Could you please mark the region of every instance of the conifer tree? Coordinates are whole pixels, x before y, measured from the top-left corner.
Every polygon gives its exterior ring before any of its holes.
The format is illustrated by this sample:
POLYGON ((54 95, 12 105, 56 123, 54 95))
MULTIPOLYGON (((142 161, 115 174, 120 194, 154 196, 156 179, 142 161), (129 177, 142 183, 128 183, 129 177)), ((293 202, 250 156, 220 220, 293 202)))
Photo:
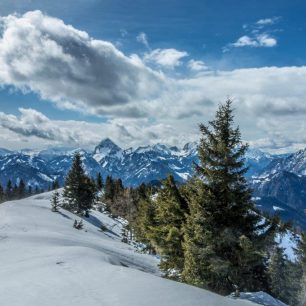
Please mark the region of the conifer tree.
POLYGON ((13 190, 12 181, 9 179, 7 183, 5 193, 5 197, 7 200, 11 200, 13 196, 13 190))
POLYGON ((233 118, 231 101, 229 99, 224 105, 220 105, 215 118, 208 126, 200 124, 201 138, 198 150, 200 164, 196 166, 198 178, 194 180, 190 187, 193 194, 189 204, 189 212, 184 230, 184 248, 185 260, 183 274, 183 280, 194 285, 207 288, 220 293, 227 294, 239 287, 240 290, 261 290, 267 288, 265 242, 273 228, 272 224, 267 231, 259 230, 265 228, 266 224, 259 225, 260 217, 256 212, 251 197, 251 192, 244 176, 247 170, 244 166, 244 155, 248 146, 242 143, 239 128, 233 128, 233 118))
POLYGON ((299 271, 296 263, 290 262, 284 252, 284 249, 278 246, 277 246, 271 259, 269 266, 270 288, 272 295, 278 299, 290 305, 297 305, 298 303, 299 280, 300 278, 299 271))
POLYGON ((32 195, 32 187, 30 184, 28 187, 27 193, 28 195, 32 195))
POLYGON ((151 243, 151 234, 152 228, 156 225, 155 216, 155 207, 154 203, 151 198, 148 194, 144 193, 138 200, 137 215, 136 219, 132 223, 134 233, 137 240, 143 242, 146 246, 146 250, 151 253, 155 252, 154 248, 151 243))
POLYGON ((54 180, 52 183, 51 188, 51 190, 54 190, 59 188, 59 185, 58 180, 54 180))
POLYGON ((25 197, 26 193, 26 187, 24 182, 23 179, 21 179, 18 186, 17 193, 17 198, 20 199, 25 197))
POLYGON ((0 203, 4 202, 5 200, 5 193, 3 188, 1 184, 0 185, 0 203))
POLYGON ((51 200, 51 210, 54 212, 58 212, 61 205, 60 206, 60 201, 59 199, 60 195, 58 191, 54 191, 56 192, 53 192, 51 200))
POLYGON ((183 238, 182 227, 185 221, 185 214, 187 211, 187 204, 180 194, 172 175, 169 175, 163 182, 162 188, 158 194, 156 201, 156 210, 155 215, 156 224, 151 230, 151 241, 158 254, 161 255, 160 269, 164 272, 166 277, 179 278, 181 272, 182 272, 184 260, 183 255, 182 242, 183 238))
POLYGON ((298 259, 299 264, 301 268, 302 275, 300 280, 301 286, 299 294, 299 306, 306 306, 306 233, 302 233, 301 235, 301 239, 299 242, 297 251, 298 259))
POLYGON ((100 171, 97 175, 96 182, 97 189, 100 191, 102 190, 104 186, 103 185, 103 181, 100 171))
POLYGON ((90 178, 86 175, 82 165, 81 157, 79 153, 76 153, 73 160, 72 166, 66 178, 65 183, 63 195, 64 201, 64 207, 70 210, 75 211, 79 214, 83 214, 87 215, 89 210, 92 206, 95 199, 95 189, 90 178))

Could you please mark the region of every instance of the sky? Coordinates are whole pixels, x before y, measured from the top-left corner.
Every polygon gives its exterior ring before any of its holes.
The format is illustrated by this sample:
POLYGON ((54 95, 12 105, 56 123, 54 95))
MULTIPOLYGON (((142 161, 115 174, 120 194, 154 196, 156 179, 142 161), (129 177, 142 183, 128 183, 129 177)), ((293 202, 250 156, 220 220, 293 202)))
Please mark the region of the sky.
POLYGON ((31 148, 38 149, 56 146, 92 148, 104 138, 109 137, 123 148, 160 143, 181 146, 187 142, 199 140, 198 124, 212 119, 219 104, 229 98, 233 100, 236 124, 240 127, 243 139, 252 146, 273 153, 289 152, 306 147, 306 39, 306 2, 301 0, 242 0, 215 0, 155 0, 76 0, 54 1, 40 0, 1 0, 0 7, 0 146, 11 149, 31 148))

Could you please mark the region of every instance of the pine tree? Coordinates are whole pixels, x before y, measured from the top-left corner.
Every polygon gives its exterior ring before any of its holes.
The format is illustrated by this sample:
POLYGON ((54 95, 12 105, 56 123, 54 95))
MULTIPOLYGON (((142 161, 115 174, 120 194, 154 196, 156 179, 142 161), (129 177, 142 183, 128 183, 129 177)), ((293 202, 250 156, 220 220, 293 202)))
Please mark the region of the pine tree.
POLYGON ((96 182, 97 189, 100 191, 102 190, 104 186, 103 185, 103 181, 100 171, 97 175, 96 182))
POLYGON ((6 200, 11 200, 13 197, 13 192, 12 181, 9 179, 6 186, 5 195, 6 200))
POLYGON ((32 190, 32 186, 30 185, 29 184, 27 193, 30 197, 31 196, 33 191, 32 190))
POLYGON ((265 242, 272 229, 272 224, 267 231, 259 231, 259 227, 264 228, 263 224, 259 225, 260 217, 256 212, 251 197, 251 192, 244 176, 247 170, 244 166, 244 155, 248 146, 242 143, 239 128, 234 128, 231 101, 227 100, 225 104, 220 106, 213 121, 209 122, 209 127, 201 123, 200 130, 202 135, 198 149, 200 164, 196 166, 198 178, 194 180, 190 187, 193 195, 189 204, 190 213, 187 218, 185 227, 184 246, 185 261, 183 273, 183 280, 191 284, 209 289, 221 293, 228 294, 237 287, 241 290, 261 290, 267 288, 265 242))
POLYGON ((162 188, 158 194, 156 201, 156 214, 155 218, 156 222, 155 226, 151 230, 151 240, 154 247, 161 256, 160 268, 164 272, 166 277, 179 278, 181 272, 182 272, 184 261, 184 256, 182 246, 183 235, 182 228, 185 221, 185 214, 187 211, 187 203, 182 197, 175 183, 173 176, 169 175, 163 182, 162 188))
POLYGON ((59 188, 59 185, 58 180, 54 180, 52 183, 51 188, 51 190, 54 190, 59 188))
POLYGON ((155 252, 154 248, 151 243, 151 234, 152 228, 156 225, 155 216, 155 207, 154 203, 149 195, 145 193, 138 199, 137 210, 137 215, 136 219, 132 222, 132 226, 134 234, 137 240, 140 241, 146 245, 146 250, 151 253, 155 252))
POLYGON ((288 259, 284 252, 284 249, 278 246, 277 246, 271 259, 269 266, 270 288, 272 295, 278 299, 290 305, 297 305, 298 301, 299 278, 297 266, 295 263, 291 263, 288 259))
POLYGON ((63 195, 64 201, 64 207, 72 211, 75 211, 79 214, 83 214, 88 215, 88 211, 92 206, 95 199, 95 188, 92 183, 89 177, 86 175, 82 165, 81 156, 79 153, 76 153, 73 160, 72 166, 66 178, 65 183, 63 195))
POLYGON ((0 185, 0 203, 4 202, 5 200, 5 193, 3 188, 1 184, 0 185))
POLYGON ((60 195, 58 191, 56 191, 52 194, 51 203, 51 210, 54 212, 58 212, 61 205, 60 206, 60 201, 59 199, 60 195))
POLYGON ((17 198, 20 199, 25 197, 26 195, 26 187, 24 182, 23 179, 21 179, 18 186, 17 194, 17 198))
POLYGON ((301 235, 301 239, 299 242, 297 251, 299 266, 300 264, 302 275, 300 280, 301 286, 299 296, 299 305, 304 306, 306 306, 306 233, 302 233, 301 235))

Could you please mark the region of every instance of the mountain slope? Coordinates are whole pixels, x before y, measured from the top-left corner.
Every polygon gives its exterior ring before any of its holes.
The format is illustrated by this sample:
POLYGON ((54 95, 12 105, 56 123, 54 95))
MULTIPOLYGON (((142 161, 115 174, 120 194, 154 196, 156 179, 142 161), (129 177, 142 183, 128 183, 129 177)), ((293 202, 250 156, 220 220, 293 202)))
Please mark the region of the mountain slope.
POLYGON ((118 236, 119 224, 114 224, 113 220, 95 211, 89 220, 92 224, 84 221, 84 230, 79 231, 71 227, 76 216, 64 210, 59 213, 51 212, 49 206, 50 192, 22 200, 9 202, 0 205, 0 217, 1 221, 0 234, 1 251, 0 256, 0 305, 9 305, 20 306, 30 305, 49 306, 53 305, 62 306, 74 305, 87 306, 99 305, 108 306, 139 306, 143 305, 152 306, 178 306, 182 305, 191 306, 195 305, 216 306, 250 306, 256 304, 246 301, 232 300, 201 289, 160 278, 157 266, 157 259, 151 256, 136 253, 132 247, 121 242, 118 236), (111 225, 112 231, 102 233, 96 225, 102 223, 111 225))

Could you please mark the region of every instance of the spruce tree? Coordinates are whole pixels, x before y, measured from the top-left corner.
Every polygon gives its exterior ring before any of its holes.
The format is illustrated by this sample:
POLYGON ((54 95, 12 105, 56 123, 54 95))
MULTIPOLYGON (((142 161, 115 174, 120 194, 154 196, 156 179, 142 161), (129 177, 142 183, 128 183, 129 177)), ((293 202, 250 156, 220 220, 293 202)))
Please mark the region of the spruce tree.
POLYGON ((298 301, 299 277, 297 264, 290 262, 284 252, 284 249, 278 246, 277 246, 271 259, 269 266, 270 288, 272 295, 278 299, 290 305, 297 305, 298 301))
POLYGON ((59 199, 60 195, 58 191, 54 191, 56 192, 53 192, 51 200, 51 210, 54 212, 58 212, 61 205, 60 206, 60 201, 59 199))
POLYGON ((185 226, 184 247, 185 260, 183 274, 183 280, 191 284, 202 287, 227 295, 237 287, 241 290, 261 290, 267 287, 265 241, 273 226, 269 226, 269 230, 261 230, 267 225, 260 224, 260 216, 255 211, 254 205, 251 199, 251 191, 244 176, 247 170, 244 166, 244 155, 248 146, 242 143, 239 128, 233 127, 233 112, 231 103, 229 99, 225 104, 220 105, 214 120, 209 122, 208 126, 200 124, 201 137, 198 151, 200 163, 196 167, 198 178, 194 180, 190 187, 193 195, 190 200, 189 207, 190 212, 185 226))
POLYGON ((306 306, 306 233, 302 233, 301 236, 301 238, 299 242, 297 252, 299 265, 300 265, 302 275, 300 279, 301 289, 300 287, 299 298, 299 305, 304 306, 306 306))
POLYGON ((4 202, 5 200, 5 193, 3 188, 1 184, 0 185, 0 203, 4 202))
POLYGON ((17 193, 17 198, 20 199, 25 197, 26 193, 26 187, 24 182, 23 179, 21 179, 18 186, 17 193))
POLYGON ((158 194, 156 201, 156 206, 155 217, 156 223, 151 230, 151 240, 154 247, 161 256, 160 268, 166 274, 164 276, 178 279, 183 268, 184 256, 182 246, 183 235, 182 231, 182 227, 185 221, 185 214, 187 211, 187 203, 182 197, 175 183, 173 176, 169 175, 163 182, 162 188, 158 194))
POLYGON ((79 153, 76 153, 73 159, 72 166, 66 178, 65 183, 63 195, 64 201, 64 207, 79 214, 83 214, 88 215, 88 211, 92 206, 95 199, 95 189, 89 177, 86 175, 82 165, 81 156, 79 153))
POLYGON ((13 197, 13 190, 12 181, 9 179, 6 186, 5 195, 6 200, 11 200, 13 197))
POLYGON ((96 182, 97 189, 100 191, 103 189, 103 181, 100 171, 97 175, 96 182))

